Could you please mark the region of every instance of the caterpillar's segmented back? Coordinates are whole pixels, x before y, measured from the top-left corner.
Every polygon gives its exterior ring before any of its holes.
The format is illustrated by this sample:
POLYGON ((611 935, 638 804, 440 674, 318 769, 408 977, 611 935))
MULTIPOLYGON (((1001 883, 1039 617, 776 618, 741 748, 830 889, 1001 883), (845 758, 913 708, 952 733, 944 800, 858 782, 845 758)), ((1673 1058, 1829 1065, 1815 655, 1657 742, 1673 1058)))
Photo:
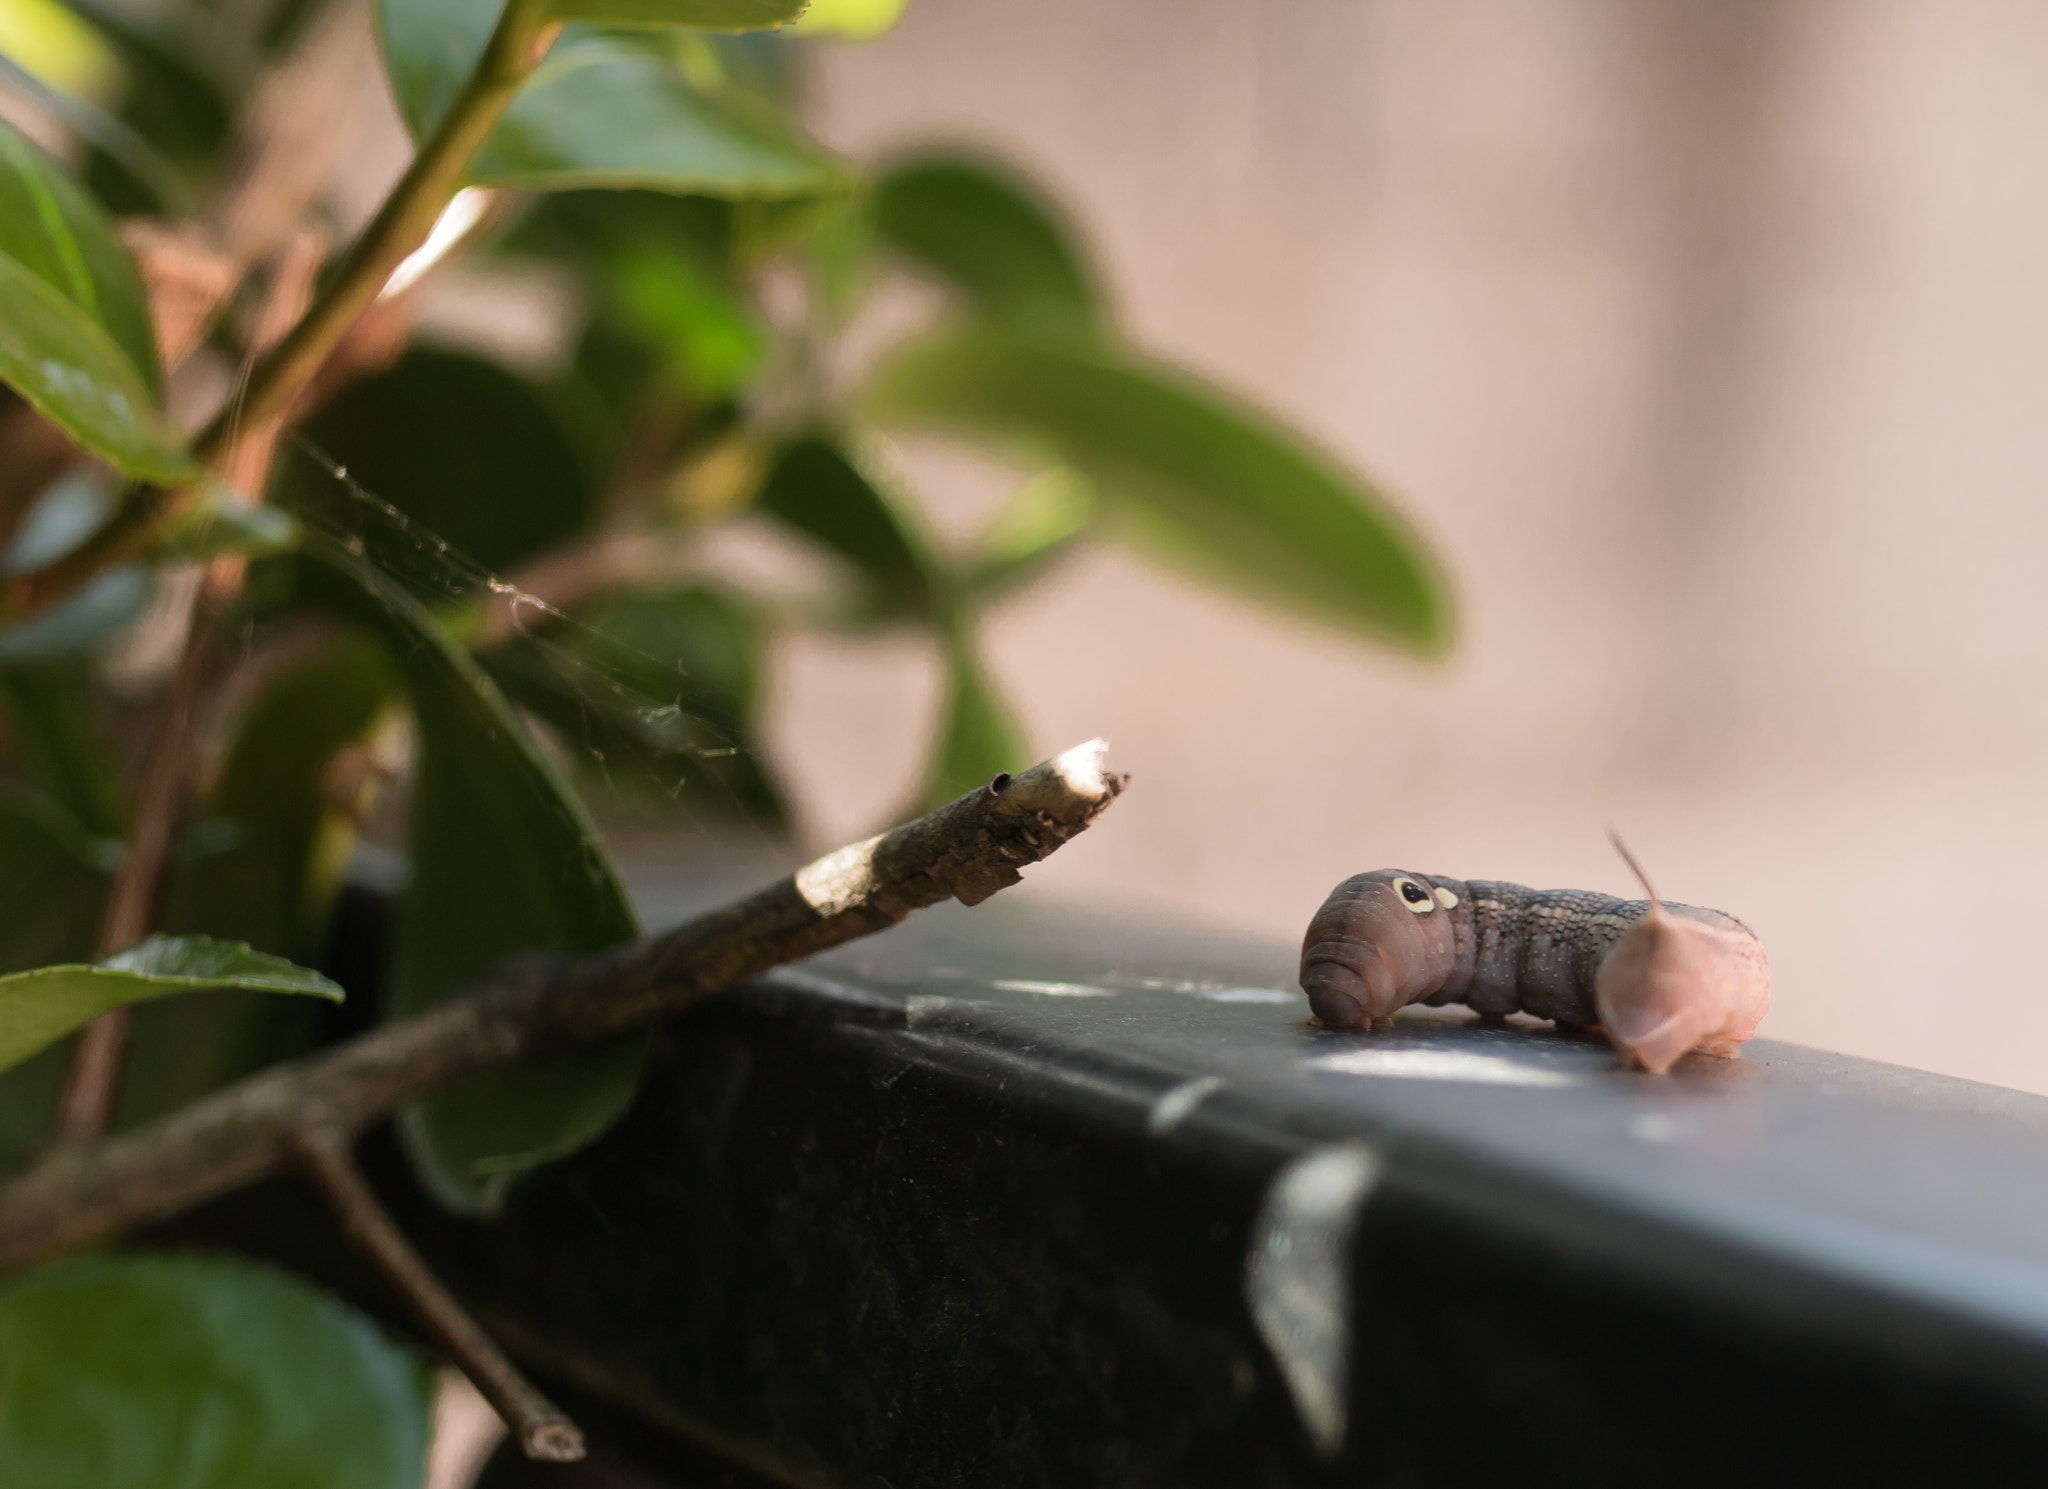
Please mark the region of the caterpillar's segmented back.
POLYGON ((1333 1029, 1385 1025, 1400 1006, 1462 1003, 1488 1016, 1522 1012, 1576 1028, 1602 1026, 1629 1062, 1662 1072, 1691 1049, 1729 1057, 1752 1035, 1768 1006, 1769 964, 1758 937, 1737 919, 1717 910, 1571 890, 1538 890, 1498 881, 1466 881, 1400 870, 1381 870, 1348 878, 1334 890, 1310 924, 1303 947, 1300 979, 1320 1023, 1333 1029))

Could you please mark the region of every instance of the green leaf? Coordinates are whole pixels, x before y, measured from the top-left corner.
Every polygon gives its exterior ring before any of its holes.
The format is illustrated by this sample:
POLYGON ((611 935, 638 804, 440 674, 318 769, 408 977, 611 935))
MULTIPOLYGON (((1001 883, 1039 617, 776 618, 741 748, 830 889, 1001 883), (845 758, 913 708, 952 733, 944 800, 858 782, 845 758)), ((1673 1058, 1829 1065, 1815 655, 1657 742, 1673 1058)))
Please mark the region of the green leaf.
POLYGON ((127 818, 127 788, 124 774, 93 716, 88 680, 77 668, 11 667, 0 671, 0 700, 4 700, 10 738, 29 774, 88 832, 108 837, 122 836, 127 818))
POLYGON ((317 973, 284 960, 252 951, 243 943, 215 941, 205 937, 155 937, 99 966, 63 965, 44 967, 0 977, 0 1070, 20 1062, 109 1009, 180 993, 230 987, 343 1000, 341 987, 317 973))
POLYGON ((937 153, 908 160, 885 172, 874 186, 874 218, 882 236, 907 256, 964 291, 983 314, 1053 323, 1069 328, 1091 328, 1103 319, 1102 297, 1085 255, 1058 209, 1009 169, 981 157, 937 153))
POLYGON ((696 817, 725 814, 773 827, 786 826, 787 810, 752 741, 764 636, 753 614, 729 596, 705 586, 667 586, 610 593, 577 610, 574 621, 541 637, 521 636, 481 659, 515 702, 555 729, 589 767, 582 774, 588 788, 632 810, 680 808, 696 817))
MULTIPOLYGON (((592 504, 582 463, 547 404, 519 378, 481 359, 444 351, 414 350, 390 370, 351 386, 309 424, 307 438, 363 487, 429 531, 419 540, 435 563, 447 548, 492 572, 508 570, 582 528, 592 504)), ((331 477, 299 459, 284 467, 285 498, 330 490, 331 477)))
POLYGON ((689 254, 664 245, 638 243, 624 249, 609 263, 611 290, 619 314, 661 351, 680 383, 702 399, 727 398, 746 387, 766 357, 768 333, 740 297, 695 263, 689 254))
POLYGON ((978 543, 964 586, 978 600, 986 600, 1041 574, 1087 532, 1097 507, 1097 493, 1086 477, 1068 467, 1055 466, 1027 480, 1012 495, 978 543))
POLYGON ((231 830, 224 849, 178 862, 163 922, 168 929, 244 939, 261 950, 309 961, 318 957, 339 863, 318 864, 323 824, 331 813, 322 792, 322 774, 339 749, 364 735, 400 685, 381 648, 365 636, 342 641, 277 679, 248 712, 203 808, 206 818, 231 830))
MULTIPOLYGON (((472 181, 539 192, 591 187, 633 187, 725 197, 802 197, 845 186, 844 170, 777 113, 730 89, 715 95, 691 84, 664 35, 624 36, 572 25, 540 65, 470 164, 472 181)), ((401 111, 417 140, 429 136, 480 57, 500 10, 497 0, 380 0, 379 20, 387 66, 401 111)), ((658 0, 619 0, 648 9, 658 0)))
POLYGON ((58 164, 9 125, 0 122, 0 255, 44 282, 106 332, 154 398, 159 382, 157 355, 144 292, 127 253, 107 216, 58 164))
POLYGON ((869 606, 876 618, 927 617, 941 609, 937 562, 911 518, 837 442, 820 434, 796 438, 783 447, 754 501, 756 506, 850 562, 869 587, 869 606))
POLYGON ((218 1257, 132 1255, 79 1260, 34 1272, 0 1288, 0 1483, 22 1486, 89 1486, 94 1489, 253 1489, 420 1489, 429 1437, 434 1377, 421 1358, 386 1339, 368 1320, 329 1296, 272 1269, 218 1257))
MULTIPOLYGON (((639 929, 609 856, 573 790, 543 755, 489 677, 412 596, 370 564, 327 538, 314 536, 304 550, 352 582, 364 601, 357 612, 383 634, 408 683, 419 732, 419 760, 413 786, 411 880, 405 896, 390 1009, 404 1014, 445 999, 506 958, 524 951, 589 952, 633 938, 639 929)), ((450 1209, 489 1214, 517 1173, 574 1151, 600 1135, 630 1104, 649 1047, 647 1035, 634 1035, 465 1078, 406 1110, 400 1128, 422 1180, 450 1209)))
POLYGON ((117 860, 118 842, 99 837, 50 798, 18 786, 0 788, 0 974, 57 962, 82 961, 91 955, 109 872, 117 860))
POLYGON ((171 482, 195 473, 181 433, 158 411, 156 358, 139 282, 104 213, 45 155, 7 124, 0 123, 0 378, 80 444, 133 478, 171 482))
POLYGON ((805 0, 552 0, 547 12, 556 19, 598 22, 620 26, 659 27, 687 27, 727 31, 739 31, 779 26, 794 19, 805 10, 805 0))
POLYGON ((128 565, 103 573, 52 609, 0 629, 0 665, 33 664, 86 658, 144 612, 155 589, 152 573, 141 565, 128 565))
POLYGON ((805 36, 831 36, 853 41, 873 40, 891 30, 907 7, 907 0, 812 0, 800 19, 790 28, 794 34, 805 36))
POLYGON ((209 481, 160 535, 150 553, 155 560, 196 562, 227 554, 261 557, 289 551, 296 546, 300 536, 297 522, 289 513, 274 506, 260 505, 218 483, 209 481))
POLYGON ((1423 542, 1375 489, 1277 422, 1193 380, 1105 348, 1057 343, 989 327, 918 344, 887 360, 868 387, 863 401, 871 415, 997 437, 1063 460, 1087 473, 1114 502, 1123 532, 1159 554, 1262 600, 1430 653, 1443 649, 1450 634, 1449 600, 1423 542))
POLYGON ((918 810, 929 811, 976 787, 985 785, 999 772, 1013 772, 1027 765, 1032 758, 1010 713, 1001 700, 978 657, 971 637, 963 632, 950 636, 947 646, 948 693, 945 719, 918 810))
MULTIPOLYGON (((92 955, 110 870, 118 859, 119 841, 99 838, 49 798, 20 787, 0 788, 0 973, 57 963, 85 961, 92 955)), ((67 1046, 61 1043, 0 1074, 0 1169, 15 1169, 42 1151, 69 1063, 67 1046)))
POLYGON ((186 452, 183 434, 156 410, 154 395, 123 351, 82 309, 12 258, 0 252, 0 378, 71 438, 130 477, 168 484, 189 479, 198 469, 186 452))

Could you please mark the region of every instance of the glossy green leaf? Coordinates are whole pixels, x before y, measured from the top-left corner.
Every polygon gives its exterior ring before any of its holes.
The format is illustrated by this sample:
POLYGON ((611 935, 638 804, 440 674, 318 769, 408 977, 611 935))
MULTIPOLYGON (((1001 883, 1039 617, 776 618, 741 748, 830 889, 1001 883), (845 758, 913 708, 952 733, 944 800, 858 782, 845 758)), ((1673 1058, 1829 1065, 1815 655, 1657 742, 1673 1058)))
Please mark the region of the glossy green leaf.
POLYGON ((1034 759, 1021 739, 1021 733, 981 663, 970 636, 961 633, 949 639, 947 646, 947 699, 944 720, 918 809, 927 812, 978 786, 986 785, 998 772, 1015 772, 1034 759))
MULTIPOLYGON (((532 76, 471 162, 471 178, 479 183, 536 191, 630 187, 731 197, 800 197, 844 186, 843 170, 777 113, 734 91, 715 95, 691 83, 662 35, 624 36, 571 25, 532 76)), ((483 49, 499 12, 498 0, 381 0, 379 18, 387 66, 400 108, 417 139, 427 137, 456 96, 483 49)))
MULTIPOLYGON (((110 870, 118 863, 119 841, 99 837, 47 796, 16 786, 0 788, 0 973, 89 959, 93 952, 110 870)), ((60 1043, 0 1074, 0 1169, 16 1169, 43 1149, 68 1064, 68 1044, 60 1043)))
MULTIPOLYGON (((365 489, 426 529, 418 544, 428 565, 446 562, 442 544, 492 573, 510 569, 580 529, 590 514, 591 499, 582 463, 545 401, 520 379, 493 364, 454 352, 420 349, 385 372, 353 385, 309 423, 306 438, 365 489)), ((310 463, 299 459, 284 467, 285 505, 301 494, 331 491, 333 480, 310 463)))
POLYGON ((0 1287, 0 1484, 51 1489, 420 1489, 431 1423, 433 1376, 422 1359, 385 1338, 368 1320, 324 1293, 275 1270, 225 1258, 133 1255, 89 1258, 36 1271, 0 1287))
POLYGON ((11 126, 0 122, 0 255, 44 282, 106 332, 153 397, 158 384, 157 356, 144 292, 127 253, 105 213, 55 162, 11 126))
POLYGON ((882 237, 919 264, 960 288, 985 314, 1055 323, 1068 328, 1090 328, 1103 318, 1101 295, 1088 261, 1058 209, 1009 169, 979 157, 948 154, 912 158, 885 172, 874 186, 873 217, 882 237))
POLYGON ((319 974, 279 958, 252 951, 245 944, 202 937, 155 937, 99 966, 63 965, 38 968, 0 977, 0 1070, 16 1064, 109 1009, 174 994, 229 987, 342 1000, 342 989, 319 974))
POLYGON ((686 27, 726 31, 739 31, 779 26, 797 17, 805 8, 805 0, 550 0, 549 13, 558 19, 597 22, 618 26, 659 27, 686 27))
POLYGON ((1449 600, 1423 542, 1375 489, 1277 422, 1212 389, 1110 349, 1042 340, 989 327, 909 347, 879 368, 864 397, 873 416, 998 437, 1084 470, 1112 498, 1121 529, 1153 551, 1264 601, 1428 652, 1448 644, 1449 600))
POLYGON ((10 257, 0 253, 0 377, 68 436, 130 477, 166 483, 182 481, 197 473, 182 434, 156 409, 154 395, 122 349, 79 306, 10 257))
MULTIPOLYGON (((410 691, 419 735, 419 757, 413 784, 411 879, 405 894, 390 1009, 408 1013, 449 997, 495 965, 524 951, 589 952, 631 939, 639 929, 609 856, 573 790, 541 752, 489 677, 410 594, 363 559, 325 537, 313 537, 304 550, 350 581, 364 602, 357 612, 384 635, 410 691)), ((460 1212, 489 1213, 515 1174, 573 1151, 600 1135, 630 1104, 649 1046, 645 1035, 634 1035, 465 1078, 406 1110, 400 1127, 419 1174, 440 1200, 460 1212)))
POLYGON ((782 447, 753 504, 852 564, 868 588, 870 612, 882 619, 933 615, 942 604, 935 577, 938 567, 915 523, 836 441, 823 436, 804 436, 782 447))

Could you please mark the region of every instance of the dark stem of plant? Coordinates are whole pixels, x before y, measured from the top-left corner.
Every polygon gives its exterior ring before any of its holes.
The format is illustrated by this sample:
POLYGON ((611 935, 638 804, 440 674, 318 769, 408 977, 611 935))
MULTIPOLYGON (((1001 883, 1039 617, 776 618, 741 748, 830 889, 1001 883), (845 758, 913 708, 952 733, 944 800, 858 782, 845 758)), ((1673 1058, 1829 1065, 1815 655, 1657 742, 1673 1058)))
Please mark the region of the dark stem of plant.
MULTIPOLYGON (((247 564, 240 555, 224 555, 210 562, 186 611, 186 637, 148 742, 127 851, 111 885, 95 946, 95 960, 102 960, 140 943, 154 927, 178 827, 185 811, 194 729, 214 667, 218 622, 240 595, 247 564)), ((83 1029, 56 1111, 55 1140, 62 1145, 92 1138, 107 1129, 113 1115, 133 1019, 132 1009, 119 1008, 101 1015, 83 1029)), ((304 312, 323 253, 325 234, 306 228, 294 236, 274 269, 251 349, 257 355, 281 339, 304 312)), ((272 418, 243 428, 225 456, 230 476, 243 490, 262 494, 282 421, 272 418)))
POLYGON ((585 1457, 584 1437, 574 1422, 534 1387, 447 1289, 399 1229, 355 1163, 348 1132, 334 1125, 309 1125, 295 1136, 298 1163, 333 1211, 351 1242, 371 1260, 407 1305, 425 1334, 494 1407, 529 1459, 566 1463, 585 1457))

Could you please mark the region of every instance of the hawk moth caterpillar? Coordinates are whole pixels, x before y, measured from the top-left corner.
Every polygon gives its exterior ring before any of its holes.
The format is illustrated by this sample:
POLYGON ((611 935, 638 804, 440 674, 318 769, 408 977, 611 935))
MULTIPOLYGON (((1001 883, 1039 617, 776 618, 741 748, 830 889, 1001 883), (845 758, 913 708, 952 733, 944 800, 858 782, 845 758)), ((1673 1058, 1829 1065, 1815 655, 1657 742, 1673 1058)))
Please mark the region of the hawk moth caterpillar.
POLYGON ((1358 874, 1338 885, 1311 921, 1303 943, 1300 977, 1317 1021, 1325 1028, 1389 1027, 1394 1010, 1412 1004, 1465 1004, 1483 1015, 1530 1014, 1573 1029, 1602 1028, 1627 1065, 1662 1073, 1693 1049, 1730 1059, 1751 1036, 1769 1006, 1769 966, 1761 941, 1742 922, 1718 910, 1663 902, 1618 839, 1614 843, 1644 886, 1648 899, 1627 901, 1592 891, 1530 889, 1517 884, 1390 870, 1358 874))

